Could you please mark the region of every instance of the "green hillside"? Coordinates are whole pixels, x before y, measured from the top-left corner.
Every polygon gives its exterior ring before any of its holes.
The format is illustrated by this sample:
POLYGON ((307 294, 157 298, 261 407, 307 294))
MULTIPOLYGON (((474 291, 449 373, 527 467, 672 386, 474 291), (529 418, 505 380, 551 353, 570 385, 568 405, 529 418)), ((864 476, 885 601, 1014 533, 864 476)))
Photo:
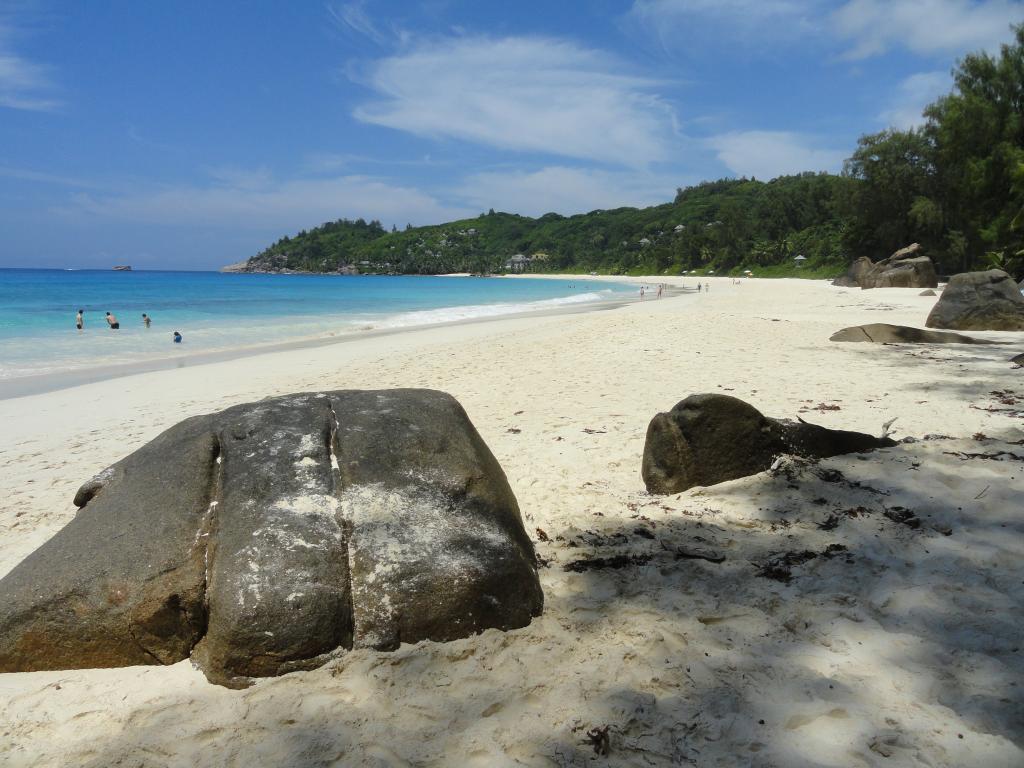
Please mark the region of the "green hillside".
POLYGON ((828 174, 804 174, 763 182, 752 180, 722 180, 679 190, 674 201, 660 206, 596 211, 567 217, 553 213, 537 218, 490 211, 480 217, 387 233, 377 222, 339 220, 281 240, 250 260, 250 268, 261 271, 292 270, 330 273, 348 265, 363 273, 434 274, 448 272, 498 273, 513 254, 532 256, 531 271, 595 271, 614 274, 676 273, 696 268, 720 271, 785 263, 801 252, 808 258, 807 268, 840 269, 848 257, 841 244, 842 222, 837 213, 840 199, 851 180, 828 174))

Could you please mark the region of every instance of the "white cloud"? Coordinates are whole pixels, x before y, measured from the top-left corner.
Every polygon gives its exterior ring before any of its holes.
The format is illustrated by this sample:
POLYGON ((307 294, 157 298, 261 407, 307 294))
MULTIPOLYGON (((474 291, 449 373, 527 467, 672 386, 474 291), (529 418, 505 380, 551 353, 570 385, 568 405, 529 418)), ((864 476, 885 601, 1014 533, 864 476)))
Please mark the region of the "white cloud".
POLYGON ((305 155, 304 168, 309 172, 315 174, 337 174, 344 170, 351 170, 352 165, 361 158, 353 154, 332 152, 314 152, 305 155))
POLYGON ((847 58, 860 59, 883 53, 891 48, 904 47, 920 55, 960 53, 981 49, 991 51, 1011 37, 1010 24, 1024 21, 1024 3, 1012 0, 850 0, 832 16, 835 32, 854 46, 846 54, 847 58))
POLYGON ((824 0, 635 0, 629 15, 668 49, 697 45, 704 39, 743 38, 746 44, 744 51, 776 47, 802 39, 822 41, 831 46, 851 46, 843 57, 851 59, 862 59, 881 54, 893 48, 904 48, 920 55, 953 55, 979 49, 994 50, 999 43, 1010 39, 1010 24, 1024 21, 1024 4, 1019 0, 848 0, 841 4, 824 0), (707 35, 707 27, 713 27, 715 34, 707 35))
POLYGON ((879 119, 887 126, 904 130, 921 125, 925 122, 922 112, 926 106, 951 90, 951 77, 946 71, 918 73, 906 78, 898 85, 896 93, 891 101, 890 106, 879 115, 879 119))
POLYGON ((387 43, 389 39, 388 35, 381 31, 366 12, 365 0, 356 0, 355 2, 339 3, 327 6, 328 12, 338 25, 344 28, 348 28, 380 45, 387 43))
POLYGON ((729 56, 741 55, 816 34, 821 26, 821 0, 635 0, 628 16, 657 41, 666 50, 703 50, 712 45, 721 45, 723 40, 743 40, 743 48, 728 51, 729 56))
POLYGON ((563 40, 526 37, 495 39, 475 37, 443 40, 386 58, 373 65, 366 83, 382 97, 355 110, 357 119, 423 136, 461 139, 497 148, 559 155, 636 167, 667 157, 676 126, 671 109, 654 93, 655 81, 622 73, 625 67, 611 56, 563 40))
POLYGON ((652 27, 699 25, 711 22, 729 26, 733 32, 744 30, 763 29, 765 24, 778 25, 794 25, 805 28, 813 24, 810 19, 821 3, 805 0, 635 0, 630 13, 642 23, 652 27))
POLYGON ((568 215, 604 208, 631 206, 641 207, 668 202, 674 195, 676 187, 688 182, 677 177, 669 178, 640 171, 607 171, 556 166, 549 166, 536 171, 497 171, 474 174, 464 179, 456 194, 470 206, 480 210, 491 208, 534 216, 550 212, 568 215))
POLYGON ((21 168, 0 165, 0 177, 60 186, 83 188, 98 188, 100 185, 90 180, 21 168))
POLYGON ((795 132, 777 131, 738 131, 719 135, 708 139, 709 145, 715 150, 720 161, 736 174, 767 180, 778 176, 808 171, 837 171, 848 154, 846 150, 829 149, 817 146, 813 138, 795 132))
POLYGON ((158 225, 193 226, 292 232, 342 217, 378 219, 387 224, 429 224, 465 216, 478 212, 444 205, 435 198, 415 188, 396 185, 381 179, 365 176, 346 176, 324 179, 299 179, 276 181, 260 171, 249 174, 231 171, 220 172, 212 184, 171 186, 153 189, 135 189, 109 194, 78 194, 62 212, 70 216, 80 215, 158 225))
POLYGON ((44 111, 52 110, 59 106, 59 102, 47 95, 52 88, 47 67, 31 62, 14 52, 12 44, 13 29, 0 20, 0 107, 25 110, 44 111))

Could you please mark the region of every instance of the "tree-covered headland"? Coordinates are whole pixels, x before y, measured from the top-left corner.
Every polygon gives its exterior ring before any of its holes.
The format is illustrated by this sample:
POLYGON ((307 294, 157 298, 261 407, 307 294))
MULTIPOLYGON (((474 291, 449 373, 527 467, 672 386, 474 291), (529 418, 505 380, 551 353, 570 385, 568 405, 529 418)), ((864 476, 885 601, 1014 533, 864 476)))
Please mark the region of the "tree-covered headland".
POLYGON ((535 218, 493 211, 462 221, 388 231, 376 221, 340 219, 280 240, 248 261, 251 271, 285 271, 432 274, 451 272, 495 273, 516 253, 530 257, 529 271, 628 274, 676 274, 694 269, 725 274, 751 269, 760 275, 795 273, 794 257, 806 256, 799 273, 815 277, 839 274, 855 257, 864 256, 877 260, 910 243, 919 241, 942 274, 1000 265, 1020 279, 1024 274, 1024 28, 1022 24, 996 57, 983 53, 967 55, 953 70, 954 89, 925 109, 923 126, 905 131, 892 129, 862 137, 840 174, 806 173, 763 181, 752 179, 725 179, 680 189, 671 203, 645 208, 622 208, 569 216, 551 213, 535 218))

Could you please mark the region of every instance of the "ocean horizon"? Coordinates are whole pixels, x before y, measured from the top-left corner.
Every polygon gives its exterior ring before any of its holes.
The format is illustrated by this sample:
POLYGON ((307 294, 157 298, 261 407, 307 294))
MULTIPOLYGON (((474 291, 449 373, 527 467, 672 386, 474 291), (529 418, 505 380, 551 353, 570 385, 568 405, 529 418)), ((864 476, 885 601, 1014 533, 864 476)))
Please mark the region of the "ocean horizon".
POLYGON ((29 269, 0 269, 0 380, 61 373, 308 340, 323 339, 369 331, 391 330, 547 310, 631 296, 637 288, 626 284, 586 281, 568 275, 565 279, 521 279, 444 276, 372 276, 236 274, 198 271, 29 269), (104 313, 112 312, 121 326, 117 331, 108 328, 104 313), (75 322, 77 310, 83 309, 84 328, 77 331, 75 322), (181 332, 183 343, 173 344, 172 332, 181 332), (152 324, 146 328, 141 314, 149 315, 152 324))

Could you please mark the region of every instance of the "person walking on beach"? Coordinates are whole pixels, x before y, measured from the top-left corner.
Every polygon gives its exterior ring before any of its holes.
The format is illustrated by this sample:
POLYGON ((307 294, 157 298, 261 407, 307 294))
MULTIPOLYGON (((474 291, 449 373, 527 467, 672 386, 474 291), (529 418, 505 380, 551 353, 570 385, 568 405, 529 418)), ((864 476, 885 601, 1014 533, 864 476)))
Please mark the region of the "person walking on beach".
POLYGON ((106 312, 106 320, 111 330, 115 330, 119 329, 119 323, 114 315, 110 312, 106 312))
POLYGON ((644 292, 645 294, 644 286, 641 286, 640 289, 639 293, 640 297, 640 301, 644 299, 644 292))
POLYGON ((659 284, 657 290, 656 298, 659 299, 662 297, 663 289, 663 284, 659 284))
POLYGON ((173 334, 173 343, 182 343, 182 336, 178 331, 174 331, 173 334))
POLYGON ((142 313, 142 319, 144 326, 148 329, 151 324, 151 319, 146 313, 142 313))
POLYGON ((76 327, 79 331, 83 330, 84 323, 83 310, 79 309, 76 316, 76 327))
POLYGON ((698 281, 697 288, 698 292, 701 292, 702 288, 702 284, 699 282, 698 281))

